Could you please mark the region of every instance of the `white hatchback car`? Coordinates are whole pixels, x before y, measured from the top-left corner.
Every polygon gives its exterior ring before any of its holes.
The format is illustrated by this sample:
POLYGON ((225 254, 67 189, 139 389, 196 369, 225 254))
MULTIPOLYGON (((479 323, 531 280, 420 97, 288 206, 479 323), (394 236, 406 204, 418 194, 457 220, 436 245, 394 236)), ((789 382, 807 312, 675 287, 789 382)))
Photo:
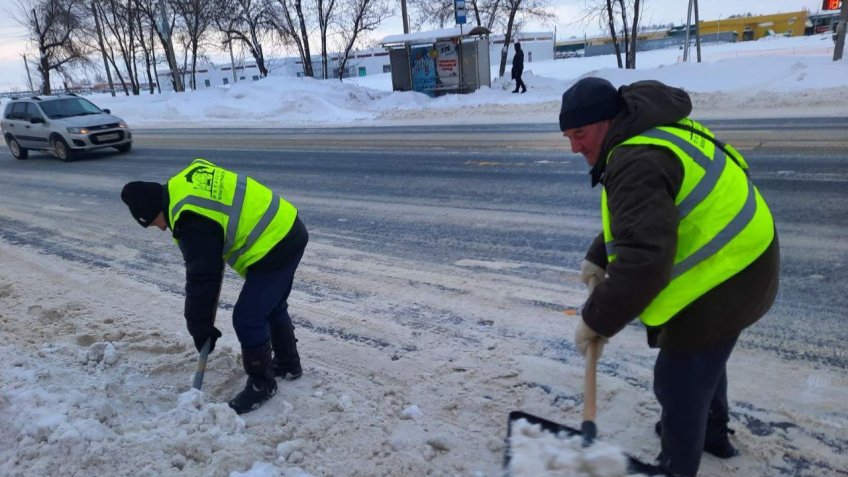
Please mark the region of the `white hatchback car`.
POLYGON ((123 153, 132 150, 132 134, 127 124, 122 119, 112 115, 108 109, 102 110, 86 99, 71 95, 60 96, 36 96, 28 98, 13 99, 7 104, 0 122, 0 130, 15 159, 27 159, 29 150, 38 150, 51 151, 59 160, 70 161, 82 152, 112 147, 123 153))

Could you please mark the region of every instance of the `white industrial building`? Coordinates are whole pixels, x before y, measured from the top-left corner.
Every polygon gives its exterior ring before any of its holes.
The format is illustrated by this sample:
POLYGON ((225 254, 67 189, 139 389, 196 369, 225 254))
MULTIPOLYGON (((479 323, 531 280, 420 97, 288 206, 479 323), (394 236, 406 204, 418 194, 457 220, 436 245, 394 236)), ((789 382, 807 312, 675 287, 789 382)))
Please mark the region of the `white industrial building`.
MULTIPOLYGON (((198 66, 196 76, 198 89, 231 84, 240 81, 254 81, 260 78, 259 71, 254 61, 244 61, 238 64, 205 62, 198 66)), ((530 64, 536 61, 550 60, 554 58, 554 32, 521 32, 514 37, 508 47, 507 70, 508 74, 514 52, 512 45, 516 41, 520 42, 525 54, 525 69, 529 68, 530 64)), ((347 62, 344 74, 345 77, 391 73, 391 67, 388 51, 381 47, 354 51, 347 62)), ((302 63, 298 57, 266 60, 274 76, 279 75, 298 77, 303 75, 302 63)), ((504 35, 490 35, 490 64, 493 69, 499 67, 501 51, 504 46, 504 35)), ((159 72, 159 81, 163 90, 171 90, 170 72, 159 72)), ((338 54, 330 54, 330 76, 338 79, 338 54)), ((313 56, 313 70, 315 77, 321 77, 322 65, 320 56, 313 56)), ((188 87, 190 80, 190 72, 184 75, 184 82, 188 87)))

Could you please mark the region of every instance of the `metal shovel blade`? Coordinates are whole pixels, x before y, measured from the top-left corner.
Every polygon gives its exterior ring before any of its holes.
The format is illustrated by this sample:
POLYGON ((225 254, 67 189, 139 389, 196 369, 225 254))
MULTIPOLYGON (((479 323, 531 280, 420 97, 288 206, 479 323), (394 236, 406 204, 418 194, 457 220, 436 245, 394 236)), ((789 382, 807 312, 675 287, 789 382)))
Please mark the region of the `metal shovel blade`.
MULTIPOLYGON (((526 419, 529 423, 540 425, 541 428, 557 436, 567 437, 578 436, 582 436, 581 431, 537 416, 520 411, 512 411, 509 415, 503 466, 504 475, 508 477, 510 474, 509 464, 511 459, 511 448, 510 443, 512 423, 520 419, 526 419)), ((656 466, 645 463, 625 453, 628 459, 628 473, 635 474, 641 473, 650 477, 671 477, 667 473, 656 466)))

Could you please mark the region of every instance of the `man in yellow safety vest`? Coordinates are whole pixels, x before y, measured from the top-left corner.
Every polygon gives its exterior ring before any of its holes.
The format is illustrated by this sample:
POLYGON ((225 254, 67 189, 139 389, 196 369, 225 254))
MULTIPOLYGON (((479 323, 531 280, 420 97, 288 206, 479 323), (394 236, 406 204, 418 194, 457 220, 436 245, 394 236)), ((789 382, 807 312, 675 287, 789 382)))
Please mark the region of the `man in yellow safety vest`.
POLYGON ((184 314, 189 332, 199 352, 208 339, 212 350, 221 333, 214 325, 225 262, 246 280, 233 310, 232 322, 242 348, 243 367, 248 376, 246 388, 228 403, 239 414, 255 410, 276 393, 276 376, 294 380, 303 374, 287 302, 295 274, 308 241, 308 234, 294 206, 251 177, 232 172, 202 159, 197 159, 163 185, 155 182, 132 181, 124 186, 121 197, 138 223, 145 227, 153 225, 162 230, 170 229, 183 255, 186 268, 186 293, 184 314))
POLYGON ((649 345, 660 348, 654 371, 654 391, 663 411, 655 428, 662 441, 658 464, 674 476, 695 477, 703 450, 724 459, 739 454, 729 441, 726 363, 742 330, 760 319, 770 308, 778 291, 779 247, 773 219, 765 201, 749 177, 744 159, 732 146, 719 141, 707 128, 688 118, 693 106, 686 91, 654 81, 641 81, 617 89, 604 79, 589 76, 578 81, 563 94, 559 128, 570 141, 572 152, 582 154, 591 168, 592 187, 601 183, 601 211, 603 231, 593 242, 581 267, 581 280, 599 282, 585 304, 575 334, 575 346, 584 354, 592 340, 603 344, 637 316, 647 328, 649 345))

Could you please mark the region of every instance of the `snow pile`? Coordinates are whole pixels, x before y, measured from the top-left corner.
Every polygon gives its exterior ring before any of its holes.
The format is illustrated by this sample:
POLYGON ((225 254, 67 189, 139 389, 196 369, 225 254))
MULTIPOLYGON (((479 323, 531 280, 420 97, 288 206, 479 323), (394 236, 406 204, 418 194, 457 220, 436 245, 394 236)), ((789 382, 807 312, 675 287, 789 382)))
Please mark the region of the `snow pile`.
POLYGON ((676 48, 639 52, 636 69, 618 69, 613 55, 561 60, 536 61, 525 65, 524 79, 530 90, 525 94, 510 94, 514 84, 508 76, 498 77, 498 64, 492 67, 492 85, 466 95, 446 95, 435 98, 416 92, 393 92, 390 73, 338 81, 271 75, 258 81, 246 81, 183 93, 145 94, 135 97, 99 95, 92 98, 101 108, 109 108, 133 127, 309 127, 384 124, 527 122, 556 122, 562 92, 581 77, 589 75, 606 78, 617 86, 651 78, 685 89, 693 95, 696 116, 703 119, 711 117, 844 116, 848 106, 848 60, 832 62, 833 43, 828 34, 806 37, 781 38, 746 42, 703 45, 703 63, 680 61, 682 52, 676 48))
POLYGON ((581 436, 567 436, 562 433, 558 435, 544 429, 538 424, 531 423, 523 418, 511 423, 509 476, 514 477, 626 477, 628 458, 619 448, 597 441, 588 447, 583 449, 581 436))

